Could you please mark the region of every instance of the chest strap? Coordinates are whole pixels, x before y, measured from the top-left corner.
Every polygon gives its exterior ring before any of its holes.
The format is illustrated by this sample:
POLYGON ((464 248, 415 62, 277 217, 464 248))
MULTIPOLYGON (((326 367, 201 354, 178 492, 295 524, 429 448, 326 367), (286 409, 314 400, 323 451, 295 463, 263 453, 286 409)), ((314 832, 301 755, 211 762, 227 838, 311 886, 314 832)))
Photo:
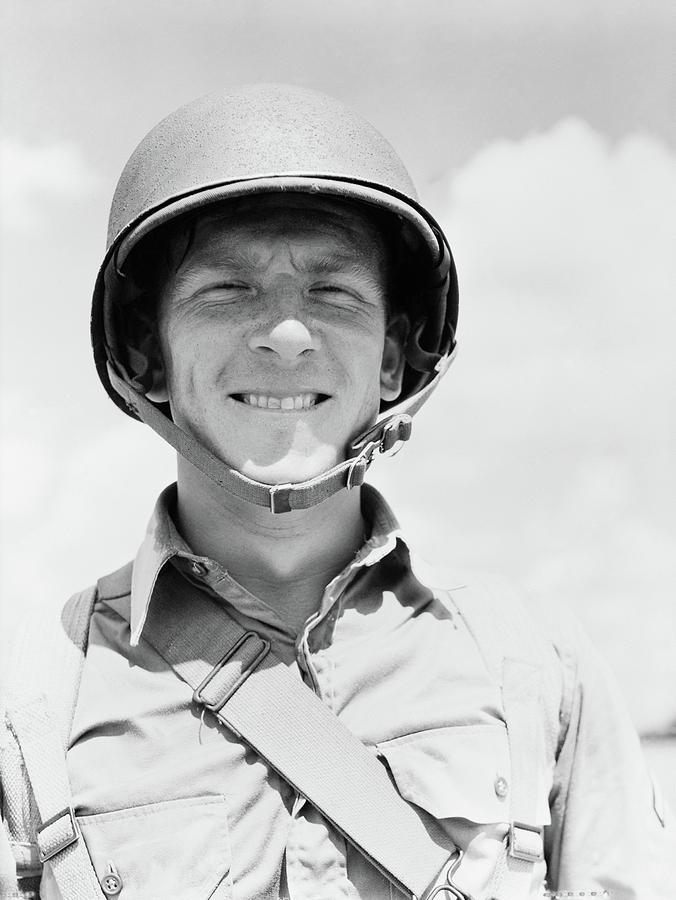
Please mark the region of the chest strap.
POLYGON ((395 789, 384 765, 271 650, 269 642, 242 628, 225 610, 168 565, 161 572, 144 630, 144 637, 194 692, 194 701, 214 714, 221 724, 248 744, 400 890, 414 899, 422 896, 449 858, 448 838, 433 817, 405 802, 395 789))
MULTIPOLYGON (((37 620, 32 616, 15 637, 6 694, 8 727, 17 745, 25 774, 15 770, 5 773, 10 779, 2 785, 18 799, 16 774, 29 778, 30 788, 27 795, 20 794, 26 819, 20 845, 30 857, 28 868, 37 873, 44 865, 47 878, 58 885, 59 895, 64 900, 105 900, 98 877, 93 867, 74 815, 65 753, 72 722, 89 628, 89 622, 96 594, 93 588, 73 596, 55 622, 48 611, 37 620), (36 826, 35 844, 24 842, 36 826), (33 824, 34 815, 40 824, 33 824)), ((24 896, 21 886, 7 896, 24 896)))

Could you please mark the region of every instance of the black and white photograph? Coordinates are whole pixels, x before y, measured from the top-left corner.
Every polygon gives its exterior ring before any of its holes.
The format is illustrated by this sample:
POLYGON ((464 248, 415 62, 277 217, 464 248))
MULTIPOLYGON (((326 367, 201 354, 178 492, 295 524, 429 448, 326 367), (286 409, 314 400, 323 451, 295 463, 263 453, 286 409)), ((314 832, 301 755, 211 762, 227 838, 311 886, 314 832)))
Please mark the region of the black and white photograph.
POLYGON ((676 7, 665 0, 506 0, 285 0, 7 0, 0 23, 0 900, 540 900, 547 897, 674 900, 676 893, 676 7))

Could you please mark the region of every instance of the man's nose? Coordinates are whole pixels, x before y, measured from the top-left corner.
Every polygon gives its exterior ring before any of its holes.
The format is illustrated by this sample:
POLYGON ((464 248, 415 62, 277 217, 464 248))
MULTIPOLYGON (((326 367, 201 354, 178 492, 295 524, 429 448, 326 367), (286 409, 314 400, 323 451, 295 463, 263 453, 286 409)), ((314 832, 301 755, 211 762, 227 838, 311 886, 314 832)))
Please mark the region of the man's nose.
POLYGON ((284 292, 285 296, 278 296, 270 305, 270 315, 260 322, 251 335, 249 341, 250 348, 254 350, 274 352, 281 359, 287 362, 293 362, 303 355, 320 348, 320 339, 304 311, 302 297, 290 296, 289 292, 284 292))

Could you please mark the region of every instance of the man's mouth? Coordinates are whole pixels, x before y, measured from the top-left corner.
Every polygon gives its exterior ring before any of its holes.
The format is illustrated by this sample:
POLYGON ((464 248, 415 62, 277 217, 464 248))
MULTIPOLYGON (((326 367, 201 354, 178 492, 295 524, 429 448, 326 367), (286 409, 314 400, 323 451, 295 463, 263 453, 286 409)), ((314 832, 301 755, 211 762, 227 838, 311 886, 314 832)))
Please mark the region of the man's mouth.
POLYGON ((269 409, 287 411, 307 411, 328 399, 328 395, 315 392, 305 392, 297 394, 284 396, 257 393, 242 393, 232 394, 233 399, 246 405, 263 409, 269 409))

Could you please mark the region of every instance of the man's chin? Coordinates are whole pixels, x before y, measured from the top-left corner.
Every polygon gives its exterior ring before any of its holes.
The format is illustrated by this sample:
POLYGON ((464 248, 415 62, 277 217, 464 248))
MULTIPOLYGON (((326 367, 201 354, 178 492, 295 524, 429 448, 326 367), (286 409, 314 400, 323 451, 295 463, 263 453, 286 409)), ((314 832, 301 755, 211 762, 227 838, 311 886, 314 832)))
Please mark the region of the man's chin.
POLYGON ((334 450, 328 452, 317 454, 311 457, 291 457, 264 464, 260 462, 249 460, 237 467, 241 473, 247 477, 259 482, 270 485, 303 483, 325 473, 340 461, 334 450))

